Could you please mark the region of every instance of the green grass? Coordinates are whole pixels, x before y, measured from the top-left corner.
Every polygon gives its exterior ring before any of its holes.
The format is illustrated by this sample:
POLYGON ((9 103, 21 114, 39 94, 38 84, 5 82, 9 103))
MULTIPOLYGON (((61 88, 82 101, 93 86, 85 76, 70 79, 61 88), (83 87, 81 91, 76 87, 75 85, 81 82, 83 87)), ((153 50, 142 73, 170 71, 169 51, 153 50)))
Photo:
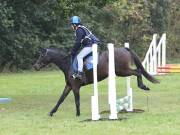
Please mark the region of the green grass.
MULTIPOLYGON (((159 84, 152 84, 144 79, 144 83, 151 88, 151 92, 145 92, 139 89, 136 85, 136 78, 132 76, 132 84, 134 97, 134 108, 146 110, 142 113, 121 113, 117 116, 122 120, 110 121, 107 119, 109 114, 107 113, 101 114, 102 118, 107 118, 103 121, 92 122, 87 120, 91 119, 91 96, 93 92, 92 85, 86 86, 81 88, 81 117, 75 117, 75 111, 74 98, 72 92, 70 94, 59 109, 55 116, 51 118, 47 114, 55 104, 63 90, 64 84, 64 78, 62 73, 57 71, 49 71, 47 72, 29 72, 13 74, 0 74, 0 97, 12 97, 12 102, 5 104, 0 104, 0 135, 145 135, 180 135, 180 74, 172 74, 156 77, 162 82, 159 84), (148 96, 148 105, 147 102, 147 94, 148 96)), ((99 84, 99 96, 100 112, 108 110, 107 91, 107 79, 99 84)), ((118 97, 125 95, 125 78, 117 78, 117 85, 118 97)))

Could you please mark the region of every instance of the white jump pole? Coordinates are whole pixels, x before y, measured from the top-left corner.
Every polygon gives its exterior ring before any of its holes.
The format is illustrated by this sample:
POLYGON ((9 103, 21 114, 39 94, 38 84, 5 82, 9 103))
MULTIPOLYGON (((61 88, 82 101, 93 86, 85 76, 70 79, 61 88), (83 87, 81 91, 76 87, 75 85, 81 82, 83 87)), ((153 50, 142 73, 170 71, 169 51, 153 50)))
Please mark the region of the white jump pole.
MULTIPOLYGON (((127 87, 127 96, 130 96, 130 105, 128 109, 126 110, 130 112, 133 111, 133 96, 131 95, 133 95, 131 86, 130 85, 131 81, 130 83, 130 77, 131 76, 127 77, 127 83, 126 81, 127 87)), ((124 46, 127 48, 129 48, 129 43, 125 43, 124 46)))
POLYGON ((166 34, 163 34, 162 37, 163 38, 162 45, 162 66, 165 66, 166 64, 166 34))
MULTIPOLYGON (((149 48, 146 54, 145 58, 143 62, 143 66, 146 68, 147 72, 151 74, 152 75, 156 75, 157 73, 157 67, 164 66, 166 65, 166 34, 164 33, 159 41, 158 45, 157 42, 157 34, 154 34, 153 36, 153 40, 152 40, 149 48)), ((160 70, 163 71, 163 70, 164 69, 160 70)))
POLYGON ((98 57, 97 48, 97 44, 93 44, 92 48, 93 50, 93 77, 94 81, 93 85, 94 91, 94 96, 91 97, 91 104, 92 116, 92 120, 99 120, 100 118, 99 112, 98 97, 98 93, 97 78, 97 63, 98 57))
POLYGON ((115 75, 115 69, 114 54, 114 45, 112 43, 108 43, 109 57, 109 70, 108 85, 108 99, 110 107, 110 114, 109 119, 117 119, 117 114, 116 99, 116 90, 115 75))

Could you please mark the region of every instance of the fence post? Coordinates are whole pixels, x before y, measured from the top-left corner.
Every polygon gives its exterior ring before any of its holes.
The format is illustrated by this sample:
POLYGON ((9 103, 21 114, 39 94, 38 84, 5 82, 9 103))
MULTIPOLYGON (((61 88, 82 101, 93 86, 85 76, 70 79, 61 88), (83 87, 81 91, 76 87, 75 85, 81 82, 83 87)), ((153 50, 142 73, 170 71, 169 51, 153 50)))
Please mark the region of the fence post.
MULTIPOLYGON (((128 111, 133 111, 133 98, 132 93, 133 95, 132 90, 132 89, 130 85, 130 77, 131 76, 127 77, 127 83, 126 81, 127 85, 127 96, 131 97, 130 98, 130 105, 127 110, 128 111)), ((127 48, 129 48, 129 43, 125 43, 124 47, 125 46, 127 48)))
POLYGON ((92 120, 99 120, 100 118, 99 112, 98 97, 98 93, 97 78, 97 63, 98 57, 97 48, 97 44, 93 44, 92 48, 93 50, 93 77, 94 81, 93 85, 94 91, 94 96, 91 97, 91 104, 92 116, 92 120))
POLYGON ((162 46, 162 66, 165 66, 166 64, 166 34, 163 34, 162 39, 163 37, 162 46))
POLYGON ((108 93, 109 97, 108 95, 109 99, 108 99, 110 106, 110 114, 109 119, 117 119, 117 114, 116 99, 116 90, 115 75, 115 64, 114 60, 115 62, 114 57, 114 44, 110 43, 108 43, 109 57, 109 69, 108 84, 108 93))

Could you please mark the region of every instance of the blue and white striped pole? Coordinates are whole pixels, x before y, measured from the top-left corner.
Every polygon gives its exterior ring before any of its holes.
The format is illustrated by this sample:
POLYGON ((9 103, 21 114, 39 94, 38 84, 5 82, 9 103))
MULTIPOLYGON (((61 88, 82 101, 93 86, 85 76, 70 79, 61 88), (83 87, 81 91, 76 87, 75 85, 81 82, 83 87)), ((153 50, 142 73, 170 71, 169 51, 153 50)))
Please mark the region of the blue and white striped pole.
POLYGON ((11 98, 0 98, 0 103, 7 103, 11 101, 11 98))

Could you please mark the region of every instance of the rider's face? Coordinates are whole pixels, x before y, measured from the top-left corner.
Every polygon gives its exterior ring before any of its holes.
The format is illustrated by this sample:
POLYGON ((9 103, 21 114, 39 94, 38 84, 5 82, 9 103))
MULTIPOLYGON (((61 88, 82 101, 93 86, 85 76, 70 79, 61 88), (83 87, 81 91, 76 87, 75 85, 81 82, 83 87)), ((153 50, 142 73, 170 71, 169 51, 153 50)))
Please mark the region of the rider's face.
POLYGON ((72 30, 75 31, 76 29, 77 28, 73 25, 71 25, 72 30))

